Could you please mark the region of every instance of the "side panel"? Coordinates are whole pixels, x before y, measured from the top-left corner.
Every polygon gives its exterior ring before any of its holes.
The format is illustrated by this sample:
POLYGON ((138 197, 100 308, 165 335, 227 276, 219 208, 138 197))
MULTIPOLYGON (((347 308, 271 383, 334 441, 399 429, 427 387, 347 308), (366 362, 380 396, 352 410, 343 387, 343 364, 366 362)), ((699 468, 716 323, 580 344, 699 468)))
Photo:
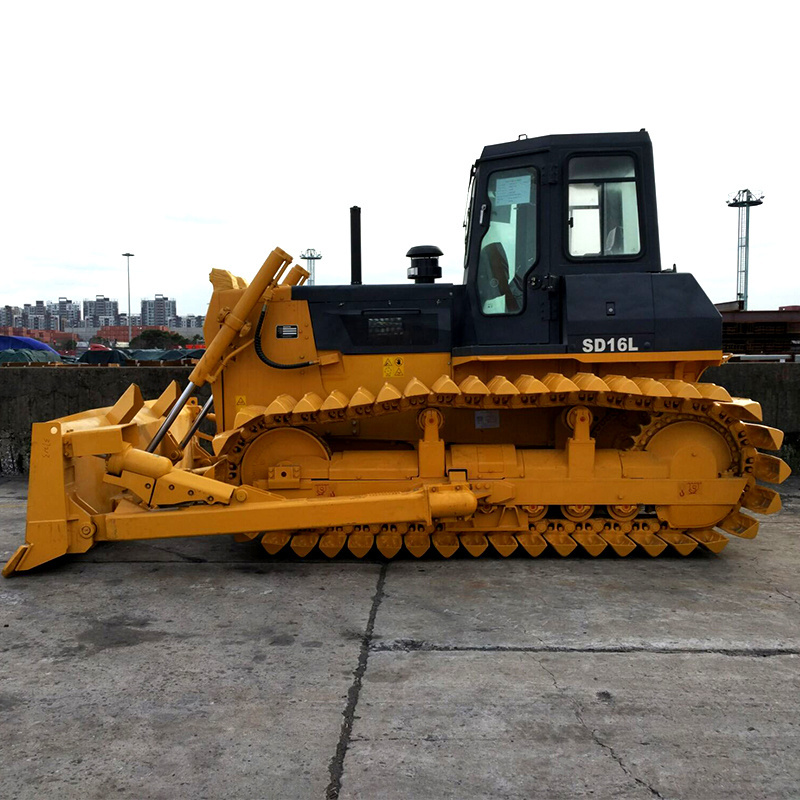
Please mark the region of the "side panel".
POLYGON ((643 352, 706 351, 721 350, 722 318, 692 275, 685 273, 643 273, 637 274, 565 276, 564 317, 565 337, 569 352, 614 352, 639 351, 643 352))
POLYGON ((294 287, 291 298, 307 301, 316 343, 318 350, 332 350, 347 354, 451 352, 453 344, 453 308, 464 288, 445 284, 435 285, 399 285, 294 287))

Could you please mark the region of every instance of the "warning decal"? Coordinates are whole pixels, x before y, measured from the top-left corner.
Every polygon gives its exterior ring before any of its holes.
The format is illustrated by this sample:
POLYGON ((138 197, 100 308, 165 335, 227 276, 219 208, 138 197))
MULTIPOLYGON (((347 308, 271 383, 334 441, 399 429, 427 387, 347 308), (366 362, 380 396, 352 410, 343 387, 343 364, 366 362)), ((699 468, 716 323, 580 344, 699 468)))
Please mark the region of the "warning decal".
POLYGON ((401 356, 386 356, 382 362, 382 371, 383 377, 389 378, 392 377, 404 377, 404 358, 401 356))
POLYGON ((235 404, 237 408, 240 407, 246 406, 247 404, 246 400, 246 396, 242 395, 237 395, 235 404))

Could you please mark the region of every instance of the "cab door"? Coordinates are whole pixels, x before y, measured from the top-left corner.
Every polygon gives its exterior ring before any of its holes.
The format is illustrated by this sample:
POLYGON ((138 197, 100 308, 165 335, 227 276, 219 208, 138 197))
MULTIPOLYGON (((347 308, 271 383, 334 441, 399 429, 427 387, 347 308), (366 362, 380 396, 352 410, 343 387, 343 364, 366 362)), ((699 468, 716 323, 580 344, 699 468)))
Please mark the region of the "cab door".
POLYGON ((481 163, 477 173, 468 229, 466 278, 471 318, 462 343, 472 353, 490 346, 496 353, 498 344, 524 350, 526 346, 560 344, 558 320, 558 284, 545 273, 542 254, 547 252, 546 241, 549 228, 549 184, 541 178, 547 171, 544 154, 531 154, 521 158, 505 158, 481 163))

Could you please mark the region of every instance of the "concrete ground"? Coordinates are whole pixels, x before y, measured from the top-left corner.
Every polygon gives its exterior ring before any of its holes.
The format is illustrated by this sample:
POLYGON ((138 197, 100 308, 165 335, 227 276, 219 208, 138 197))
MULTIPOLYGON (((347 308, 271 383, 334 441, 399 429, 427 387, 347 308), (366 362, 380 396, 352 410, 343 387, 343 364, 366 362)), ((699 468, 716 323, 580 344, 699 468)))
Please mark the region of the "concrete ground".
MULTIPOLYGON (((0 796, 11 798, 454 798, 795 798, 800 797, 800 480, 789 479, 783 514, 765 520, 755 541, 733 541, 721 555, 539 558, 439 559, 302 561, 268 557, 257 544, 238 545, 227 537, 107 545, 0 583, 0 796)), ((26 486, 17 479, 0 483, 0 557, 6 558, 23 539, 26 486)))

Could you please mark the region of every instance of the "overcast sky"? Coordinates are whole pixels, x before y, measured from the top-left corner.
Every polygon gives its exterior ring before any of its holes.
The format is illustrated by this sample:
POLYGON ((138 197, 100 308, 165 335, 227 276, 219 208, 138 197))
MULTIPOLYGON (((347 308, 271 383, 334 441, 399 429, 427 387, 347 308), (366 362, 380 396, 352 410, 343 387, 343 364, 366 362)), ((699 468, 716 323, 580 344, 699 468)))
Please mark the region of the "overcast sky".
POLYGON ((460 282, 463 256, 462 224, 470 166, 486 144, 545 134, 648 129, 654 142, 663 263, 694 273, 714 302, 733 300, 736 292, 736 212, 725 205, 729 194, 745 187, 765 192, 765 202, 751 213, 750 308, 800 304, 797 248, 784 246, 787 235, 797 228, 797 68, 795 30, 785 3, 538 2, 305 2, 299 3, 7 1, 0 5, 2 175, 0 179, 0 304, 108 295, 126 306, 125 251, 132 251, 132 307, 158 292, 178 299, 178 314, 203 313, 210 293, 209 268, 227 268, 249 280, 276 244, 297 257, 305 247, 319 250, 318 284, 349 281, 349 206, 361 205, 365 283, 405 282, 408 247, 436 243, 444 252, 445 279, 460 282))

